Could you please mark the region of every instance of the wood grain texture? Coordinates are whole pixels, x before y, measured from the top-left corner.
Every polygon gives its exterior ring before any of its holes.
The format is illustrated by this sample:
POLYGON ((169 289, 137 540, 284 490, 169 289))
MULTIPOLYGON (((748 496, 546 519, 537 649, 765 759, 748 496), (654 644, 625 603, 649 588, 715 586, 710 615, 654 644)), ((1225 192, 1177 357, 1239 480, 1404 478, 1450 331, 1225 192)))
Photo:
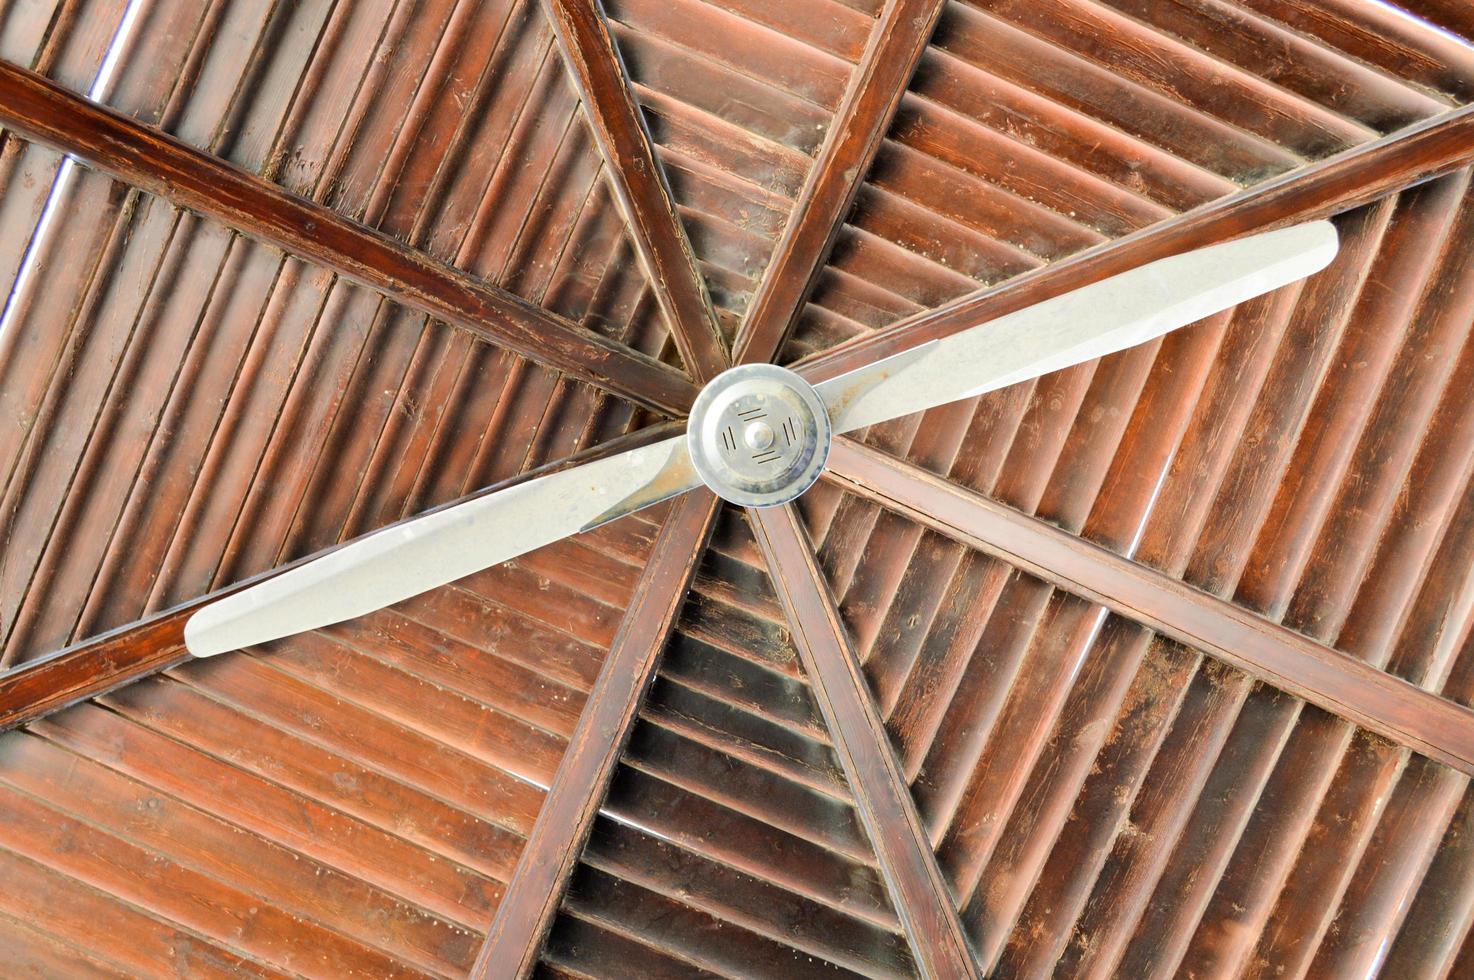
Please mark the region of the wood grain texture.
MULTIPOLYGON (((459 333, 427 328, 427 320, 335 276, 81 169, 69 192, 60 186, 37 272, 12 306, 14 343, 0 351, 6 403, 0 465, 9 478, 0 512, 9 544, 0 567, 0 623, 6 663, 44 654, 621 433, 636 409, 459 333), (218 386, 224 400, 191 397, 203 386, 218 386)), ((638 268, 628 262, 622 220, 596 176, 598 165, 536 5, 503 4, 384 25, 376 8, 285 7, 263 1, 241 9, 233 31, 288 31, 292 45, 220 46, 213 34, 146 34, 163 65, 183 51, 202 64, 199 85, 179 88, 163 111, 169 129, 253 172, 285 154, 293 161, 278 178, 293 192, 320 199, 601 332, 657 353, 667 339, 638 268), (328 102, 298 96, 324 78, 340 79, 328 102), (483 106, 470 126, 458 108, 465 97, 483 106), (279 83, 261 91, 246 82, 264 71, 279 83), (399 152, 406 138, 420 146, 417 156, 399 152), (488 187, 501 206, 484 209, 488 187)), ((157 112, 172 82, 124 60, 115 87, 136 113, 157 112)))
POLYGON ((790 621, 794 636, 847 776, 856 793, 856 799, 922 974, 931 977, 977 976, 978 971, 899 768, 849 642, 795 511, 787 507, 749 510, 749 517, 790 621))
POLYGON ((1474 773, 1474 712, 1348 657, 1281 626, 1126 559, 853 442, 838 442, 831 457, 831 472, 848 489, 900 510, 911 518, 1045 578, 1184 643, 1198 647, 1293 694, 1465 773, 1474 773))
POLYGON ((719 499, 703 489, 678 498, 667 518, 587 702, 502 901, 471 975, 479 977, 520 977, 530 973, 611 779, 674 623, 716 515, 719 499))
MULTIPOLYGON (((1380 666, 1388 664, 1432 550, 1442 547, 1470 465, 1462 371, 1468 352, 1466 267, 1457 259, 1468 230, 1464 173, 1460 172, 1347 215, 1341 222, 1344 248, 1331 271, 1152 345, 979 400, 878 428, 869 441, 960 483, 1235 601, 1380 666), (930 425, 972 415, 969 430, 928 436, 930 425)), ((862 637, 901 615, 885 607, 905 560, 887 554, 855 599, 872 605, 862 637)), ((914 532, 883 532, 878 525, 869 547, 875 555, 914 545, 914 532)), ((1431 656, 1437 641, 1408 635, 1402 642, 1431 656)), ((1464 574, 1448 566, 1439 581, 1464 574)))
POLYGON ((0 791, 12 813, 0 850, 14 877, 76 912, 30 916, 19 896, 8 907, 84 954, 117 956, 135 972, 157 972, 170 945, 201 971, 245 960, 267 975, 330 973, 349 962, 380 975, 461 974, 469 970, 624 610, 638 579, 655 527, 617 524, 363 619, 245 654, 196 662, 54 715, 0 740, 0 791), (121 946, 117 928, 138 941, 121 946))
POLYGON ((1474 108, 1463 108, 1434 118, 1311 167, 1227 197, 1112 242, 1090 248, 1061 261, 976 292, 803 360, 796 368, 812 383, 835 377, 868 362, 974 326, 1148 262, 1259 230, 1325 217, 1361 205, 1398 188, 1456 169, 1474 157, 1474 108))
POLYGON ((694 380, 703 383, 722 371, 729 362, 726 346, 688 239, 679 221, 670 192, 602 10, 596 0, 547 0, 545 7, 557 33, 563 55, 605 161, 615 195, 626 218, 639 257, 683 361, 694 380))
POLYGON ((681 414, 695 394, 691 386, 669 369, 595 333, 582 330, 509 293, 472 280, 431 257, 353 223, 172 138, 79 97, 17 66, 0 64, 0 90, 5 108, 0 121, 31 139, 47 144, 138 186, 386 293, 397 301, 519 353, 659 411, 681 414))
POLYGON ((615 40, 655 143, 655 149, 727 338, 734 337, 826 133, 838 100, 875 24, 876 9, 826 0, 816 4, 788 5, 742 0, 714 5, 701 0, 653 3, 648 0, 618 0, 604 4, 615 40))
POLYGON ((1309 173, 1374 140, 1421 126, 1466 104, 1473 71, 1467 41, 1393 8, 1355 2, 1335 4, 1198 2, 1154 4, 1061 0, 1044 5, 961 0, 949 3, 799 322, 783 362, 792 362, 888 329, 947 303, 1061 262, 1265 184, 1309 173))
MULTIPOLYGON (((72 646, 0 674, 0 732, 27 724, 86 698, 104 694, 155 673, 162 672, 191 659, 184 646, 184 625, 193 613, 205 605, 264 580, 292 566, 313 560, 335 549, 329 548, 236 584, 189 601, 142 620, 72 646)), ((622 452, 669 437, 671 426, 657 426, 610 442, 503 481, 436 508, 440 509, 500 491, 534 478, 622 452)))
POLYGON ((736 342, 735 358, 739 363, 769 362, 780 351, 850 208, 893 117, 894 112, 945 4, 939 0, 888 0, 839 105, 770 262, 750 304, 736 342))
MULTIPOLYGON (((1345 0, 953 0, 944 8, 840 214, 796 306, 789 362, 973 299, 1084 270, 1307 213, 1339 213, 1343 252, 1327 273, 1134 351, 864 433, 868 445, 1049 526, 1031 531, 1119 556, 1131 589, 1142 566, 1327 650, 1459 705, 1474 700, 1474 364, 1469 173, 1451 165, 1474 92, 1474 22, 1453 3, 1345 0)), ((1468 777, 1091 600, 831 483, 800 503, 834 610, 962 929, 983 970, 999 975, 1464 975, 1472 958, 1468 777)), ((215 663, 184 665, 48 716, 0 740, 1 940, 19 968, 68 974, 320 975, 341 963, 375 975, 459 975, 469 969, 645 566, 662 510, 535 553, 389 611, 215 663)), ((10 131, 0 145, 0 279, 10 291, 0 345, 0 657, 20 663, 647 424, 649 413, 89 169, 10 131)), ((641 178, 609 170, 540 0, 154 3, 99 98, 127 116, 591 332, 671 365, 678 351, 615 181, 641 178)), ((538 957, 538 976, 911 976, 919 969, 843 764, 742 514, 723 511, 538 957)), ((664 186, 724 334, 734 334, 831 141, 887 15, 885 0, 609 0, 602 9, 664 186)), ((0 10, 0 57, 87 92, 127 6, 120 0, 28 0, 0 10)))
POLYGON ((787 619, 764 571, 762 556, 740 509, 724 509, 677 627, 543 954, 539 971, 612 978, 624 975, 632 961, 654 975, 703 971, 727 975, 911 977, 917 970, 804 667, 786 628, 787 619))
MULTIPOLYGON (((1306 708, 1307 729, 1275 760, 1300 703, 1254 686, 1245 676, 1193 667, 1192 656, 1143 644, 1140 631, 1109 618, 1094 635, 1071 601, 1050 599, 1047 587, 966 555, 941 536, 880 516, 841 604, 904 760, 948 876, 977 884, 962 913, 982 957, 1006 974, 1052 969, 1062 954, 1068 971, 1116 969, 1129 942, 1131 972, 1170 970, 1199 937, 1231 935, 1238 950, 1255 941, 1257 924, 1301 916, 1278 937, 1299 937, 1301 957, 1322 923, 1359 922, 1355 957, 1398 934, 1399 920, 1348 889, 1341 907, 1335 900, 1378 822, 1376 809, 1362 810, 1354 834, 1336 831, 1300 853, 1341 858, 1295 863, 1294 850, 1313 827, 1314 794, 1344 779, 1347 795, 1329 794, 1325 828, 1333 827, 1356 792, 1357 765, 1310 789, 1304 777, 1333 722, 1306 708), (1301 882, 1295 898, 1273 907, 1276 882, 1301 882), (1266 811, 1237 835, 1259 799, 1266 811)), ((1081 401, 1058 403, 1065 385, 1043 387, 1010 453, 1009 399, 998 398, 993 423, 951 440, 917 432, 911 457, 1076 532, 1181 575, 1207 510, 1238 514, 1246 480, 1219 476, 1234 452, 1260 453, 1259 439, 1240 442, 1240 422, 1297 303, 1293 292, 1187 333, 1161 349, 1105 361, 1081 401), (1141 391, 1134 418, 1099 410, 1141 391)), ((1426 460, 1440 464, 1408 484, 1426 522, 1418 533, 1379 528, 1376 507, 1334 536, 1343 546, 1333 565, 1366 557, 1360 541, 1380 539, 1389 556, 1450 555, 1461 549, 1440 488, 1463 479, 1468 459, 1458 432, 1464 386, 1448 378, 1426 460)), ((1406 226, 1409 255, 1438 270, 1440 226, 1456 229, 1457 179, 1411 194, 1401 215, 1386 201, 1346 228, 1346 272, 1380 265, 1388 219, 1406 226)), ((1420 832, 1383 836, 1379 857, 1362 862, 1356 876, 1389 889, 1416 889, 1421 862, 1444 832, 1436 818, 1420 832)), ((1291 377, 1338 315, 1326 301, 1360 280, 1364 270, 1308 288, 1281 350, 1291 377)), ((1369 623, 1395 619, 1408 594, 1381 577, 1349 606, 1369 623)), ((1362 494, 1405 478, 1396 452, 1385 470, 1354 461, 1345 479, 1362 494)), ((1440 285, 1409 338, 1418 338, 1461 305, 1440 285)), ((1231 535, 1214 591, 1231 584, 1254 535, 1231 535)), ((1427 357, 1418 339, 1403 355, 1428 382, 1454 367, 1445 354, 1427 357)), ((853 535, 855 508, 811 508, 811 518, 853 535)), ((1379 414, 1421 411, 1405 380, 1396 382, 1379 414)), ((1369 338, 1401 334, 1396 318, 1360 317, 1369 338)), ((1346 651, 1379 664, 1394 645, 1384 637, 1346 651)), ((1265 940, 1263 963, 1287 965, 1283 946, 1265 940)), ((1433 651, 1420 628, 1404 640, 1407 650, 1433 651)), ((823 551, 832 577, 842 551, 828 542, 823 551)), ((1412 272, 1389 270, 1372 275, 1406 283, 1412 272)), ((1361 766, 1379 758, 1380 750, 1354 755, 1361 766)), ((1445 805, 1430 794, 1430 814, 1445 805)))

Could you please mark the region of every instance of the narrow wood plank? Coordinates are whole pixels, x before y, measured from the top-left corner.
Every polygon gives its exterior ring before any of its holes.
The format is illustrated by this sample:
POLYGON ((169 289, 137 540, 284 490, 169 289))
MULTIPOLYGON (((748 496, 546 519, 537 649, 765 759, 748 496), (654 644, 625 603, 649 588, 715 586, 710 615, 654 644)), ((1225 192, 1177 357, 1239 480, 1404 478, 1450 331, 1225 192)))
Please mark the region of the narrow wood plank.
POLYGON ((676 210, 673 197, 653 150, 653 143, 598 0, 543 0, 574 88, 578 92, 603 158, 616 202, 627 222, 637 256, 651 284, 652 291, 688 372, 698 381, 709 380, 728 366, 728 354, 693 250, 676 210))
POLYGON ((97 169, 384 293, 392 299, 505 348, 646 407, 672 416, 686 413, 697 389, 675 369, 542 309, 505 290, 487 284, 419 250, 359 224, 138 121, 99 105, 17 65, 0 62, 0 123, 24 137, 62 151, 97 169))
POLYGON ((796 368, 811 384, 832 378, 925 342, 950 335, 1146 263, 1239 236, 1319 218, 1352 209, 1402 187, 1445 173, 1474 160, 1474 105, 1426 121, 1109 242, 969 294, 949 303, 848 341, 800 361, 796 368))
MULTIPOLYGON (((303 562, 310 561, 333 549, 326 549, 291 564, 181 604, 141 620, 71 646, 0 674, 0 732, 25 724, 84 699, 118 689, 134 681, 189 660, 183 637, 184 624, 196 609, 303 562)), ((644 429, 485 488, 442 506, 448 507, 489 494, 536 477, 667 438, 681 429, 677 422, 644 429)))
POLYGON ((792 627, 793 636, 836 749, 917 964, 927 977, 976 977, 980 975, 881 718, 796 509, 786 506, 749 510, 750 520, 792 627))
POLYGON ((894 510, 971 547, 979 549, 1260 678, 1266 682, 1446 765, 1474 775, 1474 711, 1427 691, 1241 607, 978 494, 960 488, 918 468, 849 439, 836 439, 829 461, 831 480, 850 492, 894 510))
POLYGON ((718 499, 703 488, 679 497, 667 520, 543 804, 471 974, 477 978, 521 977, 531 973, 587 838, 679 612, 718 511, 718 499))
POLYGON ((818 155, 795 202, 775 252, 752 299, 737 340, 736 359, 739 363, 768 362, 779 353, 818 275, 878 151, 944 6, 942 0, 888 0, 850 81, 818 155))

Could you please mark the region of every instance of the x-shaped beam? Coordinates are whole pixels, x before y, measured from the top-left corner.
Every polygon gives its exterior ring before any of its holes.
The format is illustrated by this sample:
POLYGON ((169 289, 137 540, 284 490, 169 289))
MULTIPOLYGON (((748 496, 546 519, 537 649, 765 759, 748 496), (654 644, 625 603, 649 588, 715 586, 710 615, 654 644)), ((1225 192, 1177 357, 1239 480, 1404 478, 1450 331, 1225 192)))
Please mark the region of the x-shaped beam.
MULTIPOLYGON (((0 123, 129 182, 373 287, 399 302, 641 405, 678 417, 688 408, 698 387, 678 372, 532 305, 13 65, 0 63, 0 123)), ((674 503, 477 962, 477 976, 517 975, 533 967, 705 547, 718 505, 709 493, 697 490, 674 503)), ((797 514, 788 506, 749 515, 917 963, 928 976, 968 976, 978 970, 868 687, 797 514)), ((1474 109, 1459 110, 825 352, 798 366, 814 382, 1148 261, 1265 226, 1324 216, 1465 163, 1474 155, 1474 109)), ((707 381, 730 361, 695 257, 597 0, 544 0, 572 79, 584 105, 638 255, 689 376, 707 381)), ((888 0, 736 340, 737 361, 770 361, 778 355, 867 172, 943 5, 938 0, 888 0)), ((1264 656, 1206 642, 1209 652, 1466 772, 1474 772, 1474 714, 1307 640, 1282 637, 1264 656)), ((0 727, 11 727, 182 661, 182 621, 211 595, 0 676, 0 727)), ((840 485, 925 521, 925 503, 947 501, 955 512, 936 529, 983 549, 1021 558, 989 534, 1021 534, 1046 554, 1068 536, 846 441, 837 448, 840 485)), ((1209 623, 1211 637, 1273 626, 1183 585, 1147 624, 1171 634, 1198 637, 1184 620, 1209 623)), ((1170 588, 1128 560, 1076 547, 1070 571, 1031 563, 1037 573, 1118 607, 1110 591, 1090 585, 1120 578, 1170 588)), ((646 431, 567 461, 578 462, 652 437, 646 431)))

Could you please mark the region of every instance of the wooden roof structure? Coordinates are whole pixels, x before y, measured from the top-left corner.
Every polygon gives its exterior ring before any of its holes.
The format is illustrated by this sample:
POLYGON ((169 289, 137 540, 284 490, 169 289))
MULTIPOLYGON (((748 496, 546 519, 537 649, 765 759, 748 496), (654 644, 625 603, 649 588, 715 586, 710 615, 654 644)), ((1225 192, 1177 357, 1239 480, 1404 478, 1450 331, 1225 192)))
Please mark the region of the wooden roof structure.
POLYGON ((9 0, 0 4, 0 667, 0 958, 5 976, 418 976, 1445 977, 1474 973, 1474 129, 1474 9, 1459 0, 510 0, 9 0), (1156 258, 1256 230, 1334 215, 1343 250, 1326 272, 1138 349, 837 440, 828 476, 795 505, 743 513, 700 490, 359 620, 203 662, 184 654, 181 624, 207 597, 429 507, 675 432, 700 385, 732 362, 778 361, 816 381, 1156 258))

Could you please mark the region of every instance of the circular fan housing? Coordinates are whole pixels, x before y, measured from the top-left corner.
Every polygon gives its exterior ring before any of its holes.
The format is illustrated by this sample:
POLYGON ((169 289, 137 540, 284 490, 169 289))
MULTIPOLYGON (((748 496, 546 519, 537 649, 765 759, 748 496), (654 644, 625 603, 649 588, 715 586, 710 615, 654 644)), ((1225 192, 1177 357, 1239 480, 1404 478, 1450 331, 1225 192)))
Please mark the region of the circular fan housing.
POLYGON ((687 431, 691 459, 701 480, 721 498, 744 506, 773 506, 795 500, 815 482, 827 461, 833 432, 825 406, 813 388, 796 373, 775 365, 755 364, 734 367, 710 381, 695 400, 687 431))

